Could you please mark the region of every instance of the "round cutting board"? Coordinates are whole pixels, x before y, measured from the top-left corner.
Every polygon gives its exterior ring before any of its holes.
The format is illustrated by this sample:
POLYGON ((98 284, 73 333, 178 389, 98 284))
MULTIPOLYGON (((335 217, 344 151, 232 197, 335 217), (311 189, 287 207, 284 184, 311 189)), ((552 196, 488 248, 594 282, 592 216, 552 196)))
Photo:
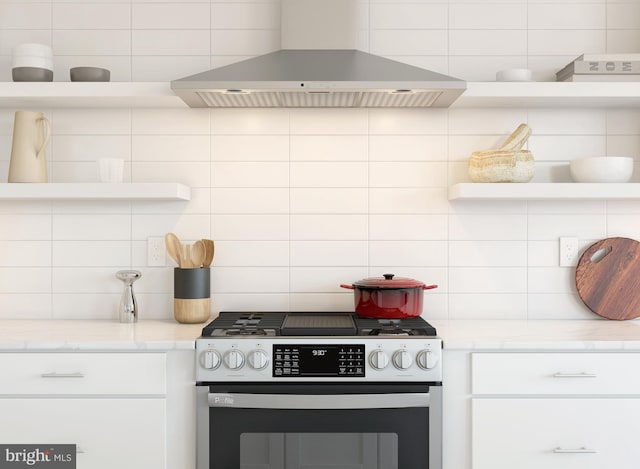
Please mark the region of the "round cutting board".
POLYGON ((580 258, 576 270, 576 285, 579 296, 589 309, 600 316, 608 319, 621 320, 632 319, 640 317, 640 243, 633 239, 617 237, 603 239, 590 246, 580 258))

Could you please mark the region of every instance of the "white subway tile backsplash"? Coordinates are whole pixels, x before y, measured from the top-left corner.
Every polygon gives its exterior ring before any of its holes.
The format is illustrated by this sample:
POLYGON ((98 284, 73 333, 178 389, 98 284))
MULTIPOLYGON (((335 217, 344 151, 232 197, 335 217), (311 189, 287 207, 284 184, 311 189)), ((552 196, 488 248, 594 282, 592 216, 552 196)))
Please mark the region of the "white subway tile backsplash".
POLYGON ((557 239, 561 237, 575 237, 597 239, 606 237, 606 216, 586 214, 582 215, 564 214, 533 214, 528 216, 528 239, 533 240, 542 240, 557 239))
POLYGON ((129 241, 53 241, 52 246, 52 261, 54 266, 65 267, 88 267, 101 266, 119 268, 126 268, 131 264, 130 245, 129 241))
POLYGON ((596 30, 605 28, 607 19, 607 9, 605 3, 558 3, 534 4, 528 5, 528 25, 529 29, 538 30, 568 30, 572 29, 587 30, 596 30))
POLYGON ((52 25, 53 29, 67 30, 94 30, 107 29, 105 30, 128 29, 131 27, 131 10, 130 5, 119 3, 56 3, 52 5, 52 25))
POLYGON ((494 294, 484 293, 456 293, 449 295, 449 319, 527 319, 527 295, 522 293, 518 294, 498 293, 494 294))
MULTIPOLYGON (((172 319, 172 259, 163 267, 147 267, 147 238, 174 231, 186 242, 208 236, 217 242, 212 285, 212 310, 353 310, 353 292, 340 290, 339 284, 389 272, 440 286, 425 294, 424 316, 428 319, 594 319, 575 293, 572 268, 558 266, 558 237, 578 236, 580 252, 605 235, 640 238, 639 201, 447 201, 448 185, 468 179, 468 157, 474 150, 497 148, 521 122, 534 129, 528 145, 536 160, 536 181, 570 181, 569 160, 589 155, 628 154, 640 161, 640 112, 630 108, 454 108, 444 109, 312 109, 68 108, 42 109, 51 120, 53 135, 47 153, 50 182, 95 182, 97 158, 113 156, 125 158, 125 182, 182 182, 192 187, 191 201, 0 201, 0 318, 115 319, 122 285, 114 276, 118 269, 135 268, 144 272, 137 288, 142 319, 172 319)), ((0 1, 0 80, 11 81, 12 47, 29 41, 53 45, 55 81, 69 81, 69 68, 83 65, 110 68, 112 81, 166 82, 281 48, 281 6, 279 0, 156 0, 0 1)), ((360 2, 354 40, 360 50, 471 81, 494 81, 497 69, 532 68, 535 80, 555 81, 555 72, 583 52, 638 52, 640 25, 637 2, 606 0, 449 0, 376 0, 360 2)), ((0 181, 7 181, 15 110, 0 110, 0 181)))
POLYGON ((137 82, 157 82, 168 81, 198 73, 211 68, 209 56, 204 55, 198 56, 178 56, 174 55, 152 56, 146 56, 136 55, 131 57, 131 80, 137 82))
POLYGON ((218 30, 212 29, 210 32, 210 45, 211 54, 215 55, 250 56, 272 52, 280 48, 280 33, 279 29, 267 30, 218 30))
POLYGON ((29 30, 50 29, 52 24, 50 4, 45 3, 15 2, 2 3, 0 13, 0 29, 29 30))
POLYGON ((530 109, 528 112, 528 123, 535 135, 602 135, 606 133, 607 112, 604 110, 592 109, 530 109))
POLYGON ((55 55, 98 55, 102 56, 113 55, 123 55, 130 56, 132 49, 131 32, 127 30, 63 30, 54 29, 52 32, 52 45, 55 55))
POLYGON ((531 55, 573 55, 577 56, 584 51, 589 51, 593 53, 605 52, 607 41, 605 30, 559 30, 529 30, 527 42, 528 46, 528 53, 531 55))
POLYGON ((528 270, 528 293, 577 293, 575 282, 575 269, 572 267, 559 267, 530 267, 528 270))
POLYGON ((319 241, 292 241, 290 245, 291 253, 291 267, 316 267, 325 266, 346 267, 367 266, 368 256, 367 249, 369 244, 365 241, 319 241))
POLYGON ((488 30, 497 30, 508 29, 519 30, 526 29, 527 25, 527 8, 524 2, 514 2, 510 4, 488 3, 483 2, 482 4, 477 4, 465 3, 461 4, 451 3, 449 7, 449 28, 454 30, 458 29, 477 30, 481 29, 488 30))
POLYGON ((53 217, 52 230, 52 239, 56 241, 61 240, 69 241, 76 240, 126 240, 130 239, 131 233, 131 219, 130 215, 124 215, 86 214, 81 217, 74 215, 64 215, 60 214, 53 217))
POLYGON ((416 241, 412 240, 404 241, 371 241, 369 244, 369 264, 373 266, 397 266, 418 267, 422 266, 441 267, 447 265, 447 241, 416 241))
MULTIPOLYGON (((215 109, 211 111, 211 134, 215 136, 220 135, 276 135, 280 134, 289 136, 289 123, 290 109, 215 109)), ((243 145, 241 141, 238 145, 243 145)))
POLYGON ((188 55, 194 56, 203 55, 209 55, 211 51, 209 40, 210 35, 208 30, 200 29, 177 29, 155 30, 135 29, 131 31, 131 51, 132 55, 188 55))
POLYGON ((293 162, 290 167, 290 187, 306 187, 310 188, 317 187, 367 187, 368 183, 368 165, 364 162, 293 162))
POLYGON ((370 187, 395 187, 400 188, 417 187, 421 188, 428 187, 441 187, 446 186, 447 164, 445 163, 401 162, 372 162, 370 165, 370 187))
MULTIPOLYGON (((177 110, 171 109, 133 109, 131 119, 131 133, 142 135, 208 135, 210 122, 210 118, 209 111, 205 109, 181 109, 177 110)), ((179 161, 180 157, 175 159, 179 161)))
POLYGON ((291 134, 296 135, 351 135, 366 134, 368 131, 368 114, 366 109, 325 109, 297 108, 291 110, 290 116, 291 134))
POLYGON ((372 30, 385 29, 405 30, 414 29, 445 29, 447 26, 447 21, 448 7, 446 3, 382 3, 370 5, 370 16, 371 22, 370 26, 372 30))
MULTIPOLYGON (((357 161, 367 161, 368 157, 368 144, 367 137, 363 135, 293 135, 288 139, 283 137, 284 141, 290 143, 290 157, 291 161, 330 161, 334 162, 357 161)), ((287 155, 286 151, 281 153, 286 159, 287 155)), ((373 150, 369 148, 369 155, 373 150)))
POLYGON ((476 240, 487 241, 518 241, 527 239, 527 216, 524 214, 495 214, 491 213, 479 214, 463 214, 451 215, 449 218, 449 240, 470 241, 476 240))
POLYGON ((450 55, 510 55, 521 56, 527 54, 527 37, 526 30, 449 30, 449 41, 450 55))
POLYGON ((365 215, 347 214, 349 215, 327 215, 317 214, 315 215, 291 215, 290 220, 291 224, 290 233, 291 240, 299 241, 328 240, 345 240, 354 241, 367 239, 369 231, 369 218, 365 215))
POLYGON ((263 187, 288 187, 289 183, 289 165, 284 162, 279 162, 213 162, 211 165, 211 181, 212 187, 220 188, 229 187, 250 187, 254 188, 263 187))
POLYGON ((440 109, 371 109, 369 112, 369 133, 375 135, 446 135, 448 130, 448 114, 446 110, 440 109))
POLYGON ((330 214, 357 213, 362 214, 367 213, 368 201, 367 192, 367 188, 290 188, 291 204, 290 210, 292 214, 317 214, 321 213, 330 214))
POLYGON ((447 31, 444 27, 443 29, 420 29, 406 30, 398 29, 394 30, 388 29, 370 30, 370 52, 374 54, 385 55, 446 55, 448 51, 447 31))
POLYGON ((271 161, 288 161, 289 157, 289 148, 290 144, 288 136, 272 135, 249 135, 237 136, 215 135, 210 137, 211 157, 212 161, 248 162, 271 161))
POLYGON ((448 232, 448 215, 419 215, 415 214, 403 215, 375 215, 371 214, 369 223, 370 239, 373 240, 446 240, 448 232))
POLYGON ((237 29, 241 30, 252 29, 280 29, 281 11, 279 3, 273 2, 256 3, 258 2, 246 3, 235 2, 221 3, 213 2, 211 5, 211 14, 210 23, 212 29, 237 29))
POLYGON ((335 267, 292 267, 290 271, 291 279, 291 293, 335 293, 347 291, 340 288, 341 284, 351 285, 355 281, 367 277, 367 267, 335 267))
POLYGON ((447 200, 447 188, 371 188, 369 192, 369 213, 372 214, 424 214, 428 213, 441 214, 448 212, 449 204, 447 200))
POLYGON ((132 20, 132 29, 136 30, 141 29, 167 30, 174 29, 182 30, 209 29, 210 25, 209 15, 210 13, 210 6, 202 3, 188 3, 184 2, 178 3, 138 3, 134 2, 131 6, 132 20))
POLYGON ((452 267, 516 267, 527 266, 528 259, 527 254, 527 241, 449 241, 449 265, 452 267))
POLYGON ((127 109, 73 109, 55 109, 52 114, 52 132, 54 136, 61 135, 130 135, 131 129, 131 111, 127 109))
POLYGON ((433 136, 405 135, 400 136, 382 135, 374 135, 369 138, 369 160, 374 161, 447 161, 447 137, 443 136, 433 136))
POLYGON ((538 320, 553 319, 598 319, 599 317, 590 311, 582 302, 577 294, 565 293, 553 293, 533 294, 528 294, 528 319, 538 320))
POLYGON ((450 283, 449 288, 452 293, 509 293, 514 294, 527 292, 527 269, 523 267, 452 267, 450 270, 450 283))
POLYGON ((289 216, 277 214, 257 215, 225 215, 211 214, 211 237, 215 240, 234 240, 243 241, 247 240, 266 241, 272 241, 285 240, 289 239, 289 216))

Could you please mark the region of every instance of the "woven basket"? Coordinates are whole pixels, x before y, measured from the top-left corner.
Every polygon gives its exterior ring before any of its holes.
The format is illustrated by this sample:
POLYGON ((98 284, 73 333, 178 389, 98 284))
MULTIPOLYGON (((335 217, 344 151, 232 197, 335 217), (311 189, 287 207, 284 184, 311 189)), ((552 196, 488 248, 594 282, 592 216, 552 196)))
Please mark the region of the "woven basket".
POLYGON ((534 174, 534 159, 532 153, 528 150, 485 150, 473 152, 469 160, 469 176, 473 182, 495 183, 500 182, 527 182, 531 180, 534 174))

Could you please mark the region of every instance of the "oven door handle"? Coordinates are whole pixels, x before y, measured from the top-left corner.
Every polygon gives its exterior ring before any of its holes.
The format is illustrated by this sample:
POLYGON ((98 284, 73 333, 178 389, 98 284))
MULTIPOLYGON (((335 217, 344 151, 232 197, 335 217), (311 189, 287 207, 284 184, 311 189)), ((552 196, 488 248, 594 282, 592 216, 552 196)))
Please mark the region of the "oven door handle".
POLYGON ((405 393, 371 394, 318 395, 262 394, 215 393, 208 393, 208 407, 271 409, 364 409, 430 407, 430 393, 405 393))

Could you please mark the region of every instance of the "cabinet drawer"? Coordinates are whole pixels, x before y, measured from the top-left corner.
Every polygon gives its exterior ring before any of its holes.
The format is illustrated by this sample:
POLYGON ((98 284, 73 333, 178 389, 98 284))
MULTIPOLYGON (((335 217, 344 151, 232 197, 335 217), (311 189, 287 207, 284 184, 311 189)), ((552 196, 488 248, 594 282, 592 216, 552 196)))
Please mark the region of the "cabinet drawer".
POLYGON ((613 468, 620 469, 637 469, 640 456, 640 447, 637 443, 637 429, 640 416, 640 399, 487 399, 477 398, 472 400, 472 451, 473 469, 566 469, 570 468, 589 469, 613 468))
POLYGON ((165 394, 166 368, 165 354, 161 353, 0 353, 0 395, 84 394, 165 394))
POLYGON ((110 469, 117 468, 160 469, 165 467, 166 441, 165 429, 166 405, 163 398, 111 399, 38 398, 16 399, 0 398, 0 413, 2 420, 0 427, 0 440, 5 444, 76 444, 78 453, 76 460, 78 469, 110 469))
POLYGON ((500 395, 528 395, 537 394, 556 395, 573 394, 577 395, 596 394, 619 395, 640 394, 640 374, 631 371, 640 370, 640 353, 473 353, 472 358, 472 394, 477 395, 487 394, 500 395))

